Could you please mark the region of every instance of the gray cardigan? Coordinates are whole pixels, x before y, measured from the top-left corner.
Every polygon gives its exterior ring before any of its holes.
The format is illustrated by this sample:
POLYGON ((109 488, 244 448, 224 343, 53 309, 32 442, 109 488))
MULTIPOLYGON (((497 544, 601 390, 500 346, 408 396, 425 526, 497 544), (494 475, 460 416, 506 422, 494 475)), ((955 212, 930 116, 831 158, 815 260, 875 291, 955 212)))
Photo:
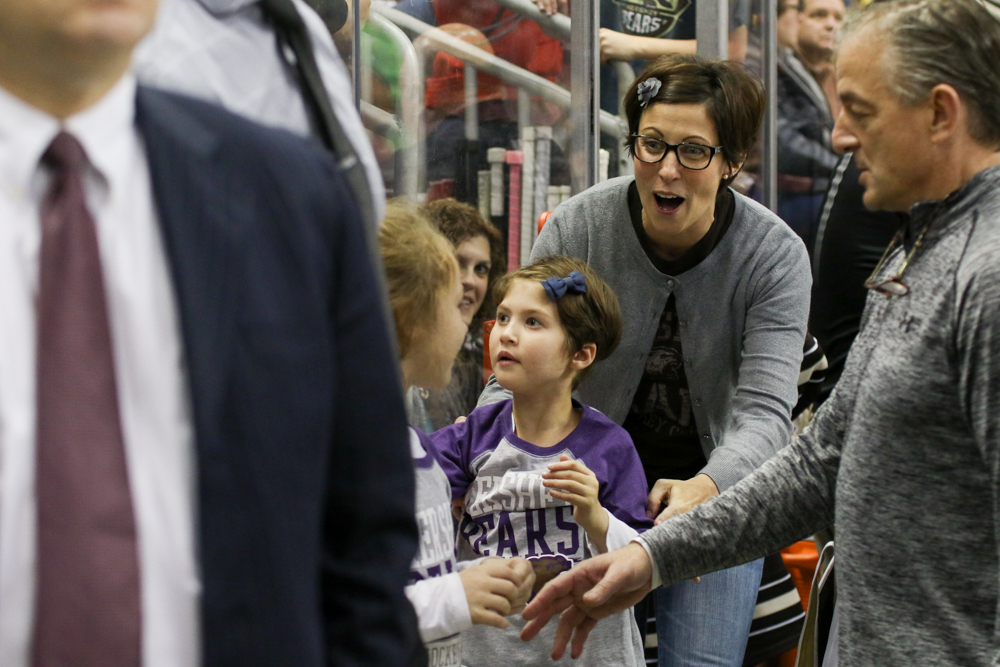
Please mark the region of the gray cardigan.
MULTIPOLYGON (((531 259, 559 253, 581 258, 594 268, 618 295, 623 315, 622 343, 610 357, 598 365, 577 391, 580 399, 621 424, 627 416, 668 297, 675 294, 686 373, 695 417, 708 463, 704 469, 722 492, 734 485, 790 441, 790 415, 797 398, 797 384, 809 309, 811 274, 805 245, 777 216, 751 200, 736 193, 733 222, 710 255, 693 268, 674 278, 660 273, 649 260, 637 238, 630 219, 626 192, 634 179, 628 175, 601 183, 563 203, 553 212, 533 247, 531 259)), ((490 403, 510 395, 491 379, 478 404, 490 403)))

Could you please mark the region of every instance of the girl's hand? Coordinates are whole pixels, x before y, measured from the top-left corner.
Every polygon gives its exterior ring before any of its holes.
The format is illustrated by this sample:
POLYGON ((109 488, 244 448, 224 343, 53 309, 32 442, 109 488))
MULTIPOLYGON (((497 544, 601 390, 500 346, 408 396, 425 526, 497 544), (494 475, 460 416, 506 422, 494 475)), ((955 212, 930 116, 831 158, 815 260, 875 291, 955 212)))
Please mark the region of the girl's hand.
POLYGON ((523 558, 513 559, 488 558, 479 564, 462 570, 459 575, 462 582, 473 623, 505 628, 510 624, 504 617, 521 610, 530 594, 534 579, 534 574, 529 564, 523 558))
POLYGON ((549 465, 549 471, 543 474, 543 485, 549 489, 552 497, 569 502, 574 508, 574 520, 586 531, 588 536, 602 554, 606 551, 606 538, 609 520, 598 499, 599 489, 599 482, 595 474, 583 463, 564 454, 560 457, 560 461, 549 465))
POLYGON ((515 557, 505 561, 513 573, 515 578, 515 582, 520 582, 515 597, 510 600, 512 607, 512 613, 520 613, 528 603, 534 586, 535 578, 535 573, 529 561, 522 557, 515 557))

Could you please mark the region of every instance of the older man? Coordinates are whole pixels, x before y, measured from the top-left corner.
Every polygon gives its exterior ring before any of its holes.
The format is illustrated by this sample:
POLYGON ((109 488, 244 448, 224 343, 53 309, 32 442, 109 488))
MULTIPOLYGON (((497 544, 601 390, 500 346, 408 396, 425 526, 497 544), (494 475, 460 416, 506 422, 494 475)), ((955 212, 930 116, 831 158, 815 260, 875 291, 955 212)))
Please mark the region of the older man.
POLYGON ((841 664, 850 666, 917 665, 997 665, 1000 657, 997 639, 1000 568, 996 535, 1000 534, 1000 140, 1000 26, 976 0, 889 0, 852 15, 838 60, 838 88, 844 107, 834 132, 835 145, 856 155, 866 207, 912 213, 867 283, 872 290, 861 330, 839 385, 805 434, 724 495, 645 533, 636 544, 583 563, 551 583, 525 612, 527 639, 556 612, 564 610, 554 652, 561 655, 572 634, 576 654, 596 620, 637 600, 656 582, 669 583, 759 557, 836 521, 841 664))
POLYGON ((413 611, 402 592, 418 538, 413 517, 414 485, 398 374, 360 216, 343 174, 328 152, 310 140, 258 125, 206 103, 137 86, 129 65, 133 47, 152 26, 157 0, 3 0, 0 4, 0 667, 263 665, 406 665, 418 646, 413 611))

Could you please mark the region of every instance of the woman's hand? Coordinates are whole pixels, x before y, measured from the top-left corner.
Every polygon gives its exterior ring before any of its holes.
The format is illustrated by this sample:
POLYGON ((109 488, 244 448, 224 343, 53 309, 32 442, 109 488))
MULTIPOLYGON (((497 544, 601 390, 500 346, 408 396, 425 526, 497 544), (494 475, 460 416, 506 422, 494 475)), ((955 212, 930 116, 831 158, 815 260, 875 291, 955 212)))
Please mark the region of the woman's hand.
POLYGON ((689 511, 698 505, 718 495, 719 491, 713 480, 708 475, 700 474, 687 481, 663 479, 658 480, 651 491, 648 499, 646 513, 649 518, 656 517, 653 525, 658 525, 670 518, 689 511), (660 513, 661 505, 668 506, 660 513))
POLYGON ((549 489, 552 496, 557 499, 566 501, 573 505, 575 522, 583 527, 591 541, 598 547, 599 554, 607 551, 606 538, 609 521, 607 515, 599 501, 599 482, 595 474, 581 461, 572 459, 565 454, 560 457, 560 461, 549 465, 549 471, 543 474, 543 485, 549 489))
POLYGON ((472 622, 476 624, 507 628, 510 622, 504 617, 523 609, 530 594, 534 580, 534 571, 524 558, 509 559, 489 558, 479 564, 461 571, 459 575, 464 588, 472 622))

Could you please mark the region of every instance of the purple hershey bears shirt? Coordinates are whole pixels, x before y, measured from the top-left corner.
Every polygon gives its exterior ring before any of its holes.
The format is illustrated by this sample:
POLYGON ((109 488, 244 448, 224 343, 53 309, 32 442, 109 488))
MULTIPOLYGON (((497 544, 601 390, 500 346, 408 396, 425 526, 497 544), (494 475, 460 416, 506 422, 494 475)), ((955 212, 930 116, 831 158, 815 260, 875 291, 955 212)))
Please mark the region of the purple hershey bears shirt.
MULTIPOLYGON (((626 431, 599 412, 574 401, 574 408, 582 412, 580 423, 572 433, 554 447, 541 448, 521 439, 514 432, 511 399, 475 409, 464 423, 443 428, 430 436, 441 466, 449 480, 453 498, 465 498, 465 511, 458 535, 459 561, 488 556, 510 557, 561 554, 576 563, 592 555, 583 529, 575 523, 572 504, 553 498, 542 484, 542 475, 563 453, 581 461, 596 474, 600 484, 599 501, 617 519, 640 532, 653 526, 644 513, 647 493, 645 475, 633 444, 626 431)), ((463 637, 463 664, 473 667, 495 664, 550 665, 551 636, 555 623, 529 644, 522 643, 517 636, 524 622, 515 614, 507 631, 478 626, 463 637)), ((641 643, 630 612, 624 612, 599 624, 576 666, 642 664, 641 643)))

